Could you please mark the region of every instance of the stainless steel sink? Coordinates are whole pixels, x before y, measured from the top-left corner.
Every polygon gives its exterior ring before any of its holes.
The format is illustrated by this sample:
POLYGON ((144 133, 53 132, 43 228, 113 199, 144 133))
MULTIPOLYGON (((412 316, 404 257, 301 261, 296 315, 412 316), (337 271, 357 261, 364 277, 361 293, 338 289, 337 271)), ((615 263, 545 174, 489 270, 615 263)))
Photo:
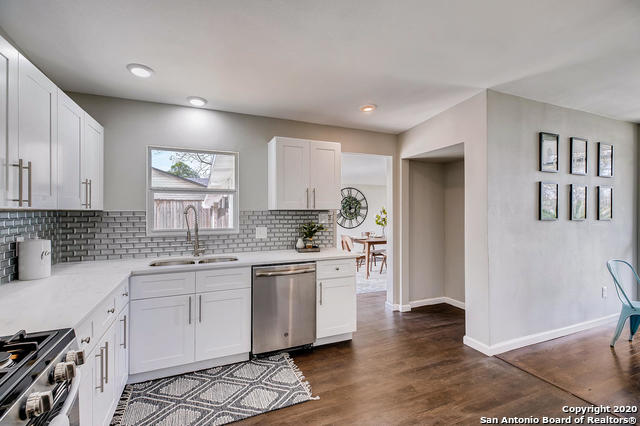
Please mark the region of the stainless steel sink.
POLYGON ((187 259, 177 259, 173 260, 160 260, 152 262, 149 266, 166 266, 181 265, 185 265, 196 264, 195 260, 187 259))
POLYGON ((199 264, 204 264, 213 263, 224 262, 237 261, 238 259, 237 257, 229 256, 223 257, 225 256, 219 256, 221 257, 216 257, 204 258, 198 261, 199 264))

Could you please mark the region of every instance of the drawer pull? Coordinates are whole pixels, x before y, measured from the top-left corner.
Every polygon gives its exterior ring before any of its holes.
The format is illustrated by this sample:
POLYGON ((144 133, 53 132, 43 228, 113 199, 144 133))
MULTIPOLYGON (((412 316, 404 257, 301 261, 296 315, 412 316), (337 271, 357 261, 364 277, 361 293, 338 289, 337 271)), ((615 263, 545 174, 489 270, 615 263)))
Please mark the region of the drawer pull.
POLYGON ((125 292, 121 294, 123 295, 121 296, 125 297, 129 296, 129 293, 127 292, 125 292))
POLYGON ((340 270, 340 267, 335 267, 335 270, 338 271, 340 270))
POLYGON ((91 339, 89 335, 88 337, 86 337, 82 339, 81 338, 81 343, 84 343, 89 344, 91 339))
POLYGON ((107 310, 107 313, 114 313, 115 311, 115 307, 113 308, 111 308, 107 310))

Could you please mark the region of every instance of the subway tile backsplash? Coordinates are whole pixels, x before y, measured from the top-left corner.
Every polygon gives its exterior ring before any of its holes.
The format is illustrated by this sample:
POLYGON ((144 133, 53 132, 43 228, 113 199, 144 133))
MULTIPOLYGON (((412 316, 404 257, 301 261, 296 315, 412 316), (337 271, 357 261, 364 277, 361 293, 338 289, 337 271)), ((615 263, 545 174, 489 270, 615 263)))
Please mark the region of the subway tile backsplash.
MULTIPOLYGON (((192 245, 186 241, 186 234, 173 237, 147 237, 146 232, 146 216, 144 211, 0 211, 0 251, 1 255, 0 284, 17 279, 16 236, 52 239, 53 263, 62 262, 153 257, 191 254, 192 245)), ((220 235, 200 235, 201 244, 206 250, 206 254, 292 249, 298 237, 298 228, 303 222, 319 221, 319 213, 329 213, 328 230, 318 234, 315 241, 322 247, 335 247, 335 231, 334 212, 280 211, 240 211, 239 233, 220 235), (259 226, 268 227, 267 239, 255 239, 255 228, 259 226)))

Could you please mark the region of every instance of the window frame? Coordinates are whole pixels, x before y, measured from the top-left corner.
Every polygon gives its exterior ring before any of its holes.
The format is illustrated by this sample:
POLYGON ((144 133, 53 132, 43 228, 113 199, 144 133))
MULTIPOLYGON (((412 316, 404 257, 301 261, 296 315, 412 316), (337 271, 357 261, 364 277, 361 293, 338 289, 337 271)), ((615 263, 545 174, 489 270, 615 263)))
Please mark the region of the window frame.
POLYGON ((152 228, 155 222, 154 211, 154 193, 187 193, 210 194, 229 194, 233 195, 233 227, 221 229, 199 228, 199 235, 214 235, 239 234, 239 153, 234 151, 227 151, 217 150, 162 146, 156 145, 147 145, 146 162, 146 236, 153 236, 165 237, 176 236, 181 236, 186 234, 186 230, 182 229, 178 230, 156 230, 152 228), (234 156, 234 177, 235 189, 207 189, 173 188, 155 187, 151 186, 152 182, 152 150, 189 152, 225 155, 230 155, 234 156))

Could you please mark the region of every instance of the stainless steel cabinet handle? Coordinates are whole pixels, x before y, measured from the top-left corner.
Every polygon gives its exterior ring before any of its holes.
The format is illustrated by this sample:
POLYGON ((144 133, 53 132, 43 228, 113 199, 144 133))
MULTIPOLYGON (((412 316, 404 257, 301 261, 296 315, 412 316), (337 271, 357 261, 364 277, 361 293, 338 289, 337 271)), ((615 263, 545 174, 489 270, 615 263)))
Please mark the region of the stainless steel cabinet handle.
POLYGON ((316 188, 313 188, 313 207, 315 210, 316 206, 316 188))
POLYGON ((259 271, 255 273, 256 278, 257 277, 267 277, 276 276, 291 275, 307 273, 311 272, 315 272, 315 268, 311 268, 307 269, 302 269, 287 271, 289 270, 281 271, 263 272, 259 271))
POLYGON ((123 298, 124 297, 126 297, 130 294, 129 293, 125 291, 126 292, 122 293, 123 298))
POLYGON ((88 208, 91 209, 92 207, 92 181, 90 178, 88 181, 89 192, 88 201, 88 208))
POLYGON ((115 311, 115 307, 113 308, 111 308, 107 310, 107 313, 114 313, 115 311))
POLYGON ((86 344, 90 343, 91 338, 90 337, 89 335, 88 337, 86 337, 82 339, 81 338, 81 343, 88 343, 86 344))
POLYGON ((122 319, 121 322, 123 322, 123 343, 120 344, 120 346, 122 346, 125 350, 127 347, 127 315, 124 315, 123 321, 122 319))
POLYGON ((306 191, 306 208, 309 208, 309 188, 307 188, 306 191))
POLYGON ((19 206, 21 208, 26 201, 29 207, 33 206, 32 205, 32 163, 30 160, 25 168, 23 159, 19 159, 17 163, 12 164, 12 166, 18 168, 18 199, 12 199, 12 201, 17 201, 19 206), (23 197, 23 173, 24 169, 27 169, 28 175, 28 198, 25 200, 23 197))
POLYGON ((108 349, 109 345, 107 340, 105 343, 105 356, 104 360, 105 368, 104 367, 105 373, 105 378, 104 382, 107 383, 108 383, 109 378, 108 361, 109 357, 108 352, 109 354, 108 349))
POLYGON ((31 207, 32 205, 32 162, 30 161, 29 160, 27 168, 28 174, 28 206, 31 207))
POLYGON ((86 180, 82 181, 81 185, 84 185, 85 191, 85 203, 82 203, 82 206, 88 208, 89 208, 89 195, 88 191, 89 181, 88 179, 84 179, 86 180))
POLYGON ((96 358, 100 358, 100 383, 99 385, 95 387, 95 389, 99 389, 101 393, 104 392, 104 367, 103 363, 104 359, 104 350, 101 346, 100 349, 100 354, 96 354, 95 356, 96 358))
POLYGON ((202 295, 199 295, 199 321, 201 324, 202 320, 202 295))
POLYGON ((319 283, 320 287, 320 299, 319 304, 322 305, 323 301, 323 287, 322 282, 319 283))
POLYGON ((189 298, 189 309, 188 324, 191 324, 191 305, 192 299, 190 295, 189 298))

